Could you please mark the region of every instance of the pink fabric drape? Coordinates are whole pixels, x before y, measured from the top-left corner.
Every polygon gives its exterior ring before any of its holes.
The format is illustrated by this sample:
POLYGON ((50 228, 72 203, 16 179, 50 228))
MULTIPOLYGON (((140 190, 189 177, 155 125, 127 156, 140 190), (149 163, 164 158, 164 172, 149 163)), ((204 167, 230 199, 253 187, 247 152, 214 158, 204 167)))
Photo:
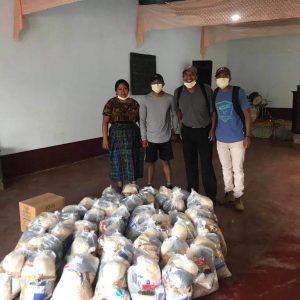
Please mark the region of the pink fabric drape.
POLYGON ((260 37, 272 36, 287 35, 295 35, 300 34, 300 20, 291 20, 287 21, 267 22, 259 22, 259 24, 252 24, 230 25, 226 25, 212 26, 202 27, 201 39, 200 50, 201 55, 204 57, 209 46, 215 43, 238 39, 260 37))
POLYGON ((22 11, 21 0, 15 0, 14 5, 14 31, 13 35, 15 40, 17 40, 19 39, 19 35, 23 28, 23 15, 22 11))
POLYGON ((22 32, 23 26, 23 16, 29 14, 41 11, 59 6, 68 4, 81 1, 82 0, 15 0, 14 19, 14 39, 18 41, 21 30, 22 32))
POLYGON ((201 27, 206 26, 212 26, 228 24, 245 24, 255 22, 287 20, 300 18, 300 0, 246 0, 191 0, 186 0, 166 4, 150 5, 139 5, 137 13, 136 38, 137 46, 141 46, 144 40, 144 34, 149 31, 185 27, 197 26, 201 27), (237 21, 233 21, 232 16, 237 15, 241 18, 237 21))

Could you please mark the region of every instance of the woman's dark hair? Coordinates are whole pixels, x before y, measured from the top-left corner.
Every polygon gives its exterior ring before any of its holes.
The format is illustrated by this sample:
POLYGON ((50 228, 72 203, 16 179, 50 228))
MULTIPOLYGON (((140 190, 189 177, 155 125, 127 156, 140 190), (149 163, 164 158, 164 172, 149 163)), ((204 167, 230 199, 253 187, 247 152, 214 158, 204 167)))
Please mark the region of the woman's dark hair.
POLYGON ((116 81, 115 86, 115 91, 117 91, 117 89, 120 84, 124 84, 127 88, 129 91, 129 84, 126 80, 122 79, 118 79, 120 80, 116 81))

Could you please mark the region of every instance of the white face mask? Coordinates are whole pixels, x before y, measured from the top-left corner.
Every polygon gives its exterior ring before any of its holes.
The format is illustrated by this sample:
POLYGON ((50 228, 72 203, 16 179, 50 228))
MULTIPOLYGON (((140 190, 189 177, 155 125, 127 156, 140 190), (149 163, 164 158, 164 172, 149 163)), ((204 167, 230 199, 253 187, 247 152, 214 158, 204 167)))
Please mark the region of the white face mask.
POLYGON ((221 89, 222 89, 226 88, 229 84, 229 78, 217 78, 216 81, 216 85, 221 89))
POLYGON ((152 84, 151 87, 152 91, 153 91, 158 94, 162 91, 163 88, 163 84, 152 84))
POLYGON ((189 89, 194 87, 195 86, 197 82, 195 80, 191 82, 185 82, 183 83, 185 87, 189 88, 189 89))
POLYGON ((124 101, 125 100, 129 98, 129 96, 128 96, 124 98, 118 95, 117 98, 124 101))

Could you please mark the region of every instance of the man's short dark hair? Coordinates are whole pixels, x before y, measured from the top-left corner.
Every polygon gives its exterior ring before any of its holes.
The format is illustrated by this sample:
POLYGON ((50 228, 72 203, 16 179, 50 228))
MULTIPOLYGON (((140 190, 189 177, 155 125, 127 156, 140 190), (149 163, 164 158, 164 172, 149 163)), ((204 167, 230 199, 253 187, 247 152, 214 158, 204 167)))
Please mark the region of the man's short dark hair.
POLYGON ((164 81, 163 76, 157 73, 155 74, 151 77, 150 83, 151 82, 156 81, 157 80, 162 83, 164 83, 164 81))
POLYGON ((231 76, 231 72, 229 68, 225 67, 221 67, 219 68, 218 68, 215 74, 215 77, 219 76, 221 74, 225 74, 231 76))

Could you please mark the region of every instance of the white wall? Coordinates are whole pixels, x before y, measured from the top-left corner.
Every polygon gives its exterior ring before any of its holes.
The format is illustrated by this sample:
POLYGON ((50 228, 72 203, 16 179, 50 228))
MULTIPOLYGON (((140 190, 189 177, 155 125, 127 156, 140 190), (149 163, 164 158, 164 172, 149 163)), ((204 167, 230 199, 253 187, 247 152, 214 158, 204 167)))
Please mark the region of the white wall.
MULTIPOLYGON (((231 41, 226 43, 216 44, 209 49, 207 57, 211 57, 220 60, 232 70, 233 84, 242 86, 248 94, 254 91, 258 91, 263 97, 270 101, 268 105, 271 107, 292 108, 292 90, 296 90, 298 84, 300 86, 300 36, 282 36, 280 37, 271 37, 231 41)), ((214 68, 223 64, 216 64, 214 60, 214 68)))
POLYGON ((98 137, 102 135, 100 128, 103 105, 114 93, 114 82, 121 77, 129 80, 129 52, 136 52, 157 55, 157 70, 165 76, 167 91, 171 92, 180 84, 182 66, 198 55, 200 29, 182 29, 151 33, 142 48, 135 49, 135 40, 136 0, 90 0, 60 7, 25 17, 25 29, 21 36, 20 42, 14 42, 12 38, 12 28, 13 0, 1 0, 0 63, 0 147, 3 155, 98 137))
MULTIPOLYGON (((129 52, 157 55, 157 71, 164 75, 166 83, 166 91, 171 92, 180 84, 182 67, 193 60, 200 60, 199 48, 200 30, 196 28, 190 28, 152 32, 146 34, 144 44, 141 48, 135 49, 136 0, 88 0, 30 15, 25 18, 25 28, 18 43, 12 40, 13 8, 13 0, 1 0, 0 15, 0 148, 3 155, 98 137, 102 135, 100 128, 103 105, 114 93, 114 82, 121 77, 129 80, 129 52)), ((218 66, 227 65, 233 70, 233 82, 245 88, 247 92, 258 90, 264 96, 273 101, 271 105, 275 107, 291 107, 291 91, 299 82, 299 61, 300 37, 283 37, 229 42, 212 46, 209 50, 206 59, 213 60, 214 71, 218 66)))

